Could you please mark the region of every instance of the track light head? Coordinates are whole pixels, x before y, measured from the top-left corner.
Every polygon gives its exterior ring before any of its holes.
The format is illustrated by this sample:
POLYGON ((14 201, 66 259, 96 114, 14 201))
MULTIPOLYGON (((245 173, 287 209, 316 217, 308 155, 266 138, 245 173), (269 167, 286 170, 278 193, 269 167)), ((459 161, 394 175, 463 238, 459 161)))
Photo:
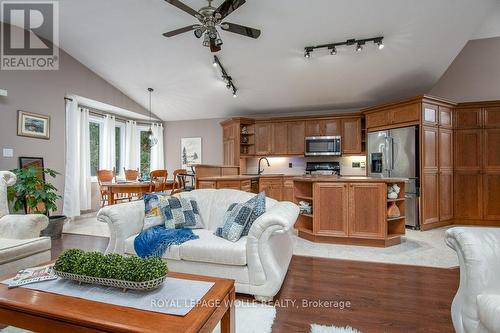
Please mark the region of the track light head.
POLYGON ((336 55, 337 53, 336 47, 335 46, 331 49, 330 54, 332 55, 336 55))
POLYGON ((195 29, 194 32, 195 37, 199 39, 200 38, 201 38, 203 34, 203 30, 199 28, 197 29, 195 29))
POLYGON ((310 54, 312 50, 310 48, 306 48, 305 50, 304 57, 306 58, 310 58, 311 54, 310 54))
POLYGON ((358 42, 356 48, 356 52, 361 52, 363 48, 363 44, 365 43, 358 42))
POLYGON ((233 98, 237 98, 237 94, 235 89, 233 92, 233 98))

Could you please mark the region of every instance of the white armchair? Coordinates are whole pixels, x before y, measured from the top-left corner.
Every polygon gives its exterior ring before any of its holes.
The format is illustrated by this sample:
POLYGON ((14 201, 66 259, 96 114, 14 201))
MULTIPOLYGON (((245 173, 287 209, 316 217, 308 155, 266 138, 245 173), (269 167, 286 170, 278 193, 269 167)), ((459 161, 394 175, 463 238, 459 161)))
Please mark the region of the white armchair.
POLYGON ((0 275, 16 273, 20 269, 26 268, 50 261, 51 255, 50 251, 51 247, 51 240, 47 237, 39 237, 40 231, 48 225, 48 217, 39 214, 19 215, 9 215, 7 196, 7 187, 16 183, 16 177, 12 172, 6 171, 0 171, 0 275))
MULTIPOLYGON (((176 272, 189 273, 234 279, 237 292, 254 295, 258 300, 270 300, 280 289, 288 268, 292 255, 292 244, 290 232, 299 214, 298 206, 290 202, 278 202, 270 198, 266 198, 266 212, 255 221, 247 235, 234 243, 213 235, 214 230, 223 223, 223 215, 231 203, 248 201, 255 194, 229 189, 207 189, 181 193, 178 195, 192 197, 197 201, 205 229, 197 229, 193 231, 200 238, 178 245, 172 245, 163 257, 167 259, 169 269, 176 272)), ((144 214, 144 201, 138 201, 103 207, 98 214, 97 219, 109 225, 110 238, 106 253, 136 254, 133 245, 135 238, 143 228, 144 214)))
POLYGON ((445 237, 446 244, 457 252, 460 266, 460 285, 451 307, 453 324, 457 333, 500 333, 500 228, 472 227, 456 227, 447 230, 445 237))

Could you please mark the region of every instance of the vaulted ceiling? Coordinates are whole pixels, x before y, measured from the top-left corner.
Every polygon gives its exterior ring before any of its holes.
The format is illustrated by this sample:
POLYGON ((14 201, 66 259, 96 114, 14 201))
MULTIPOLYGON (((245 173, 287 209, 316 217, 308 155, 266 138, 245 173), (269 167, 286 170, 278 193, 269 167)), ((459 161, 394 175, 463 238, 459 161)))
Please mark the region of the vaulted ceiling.
MULTIPOLYGON (((354 0, 250 0, 227 18, 227 21, 262 29, 262 36, 256 40, 222 31, 223 46, 219 57, 239 89, 239 97, 233 98, 212 64, 212 55, 191 32, 167 39, 162 36, 163 32, 195 23, 194 18, 161 0, 60 0, 60 45, 67 52, 139 103, 147 107, 147 87, 155 88, 153 112, 164 120, 194 119, 224 117, 233 115, 356 108, 396 98, 427 92, 438 80, 469 39, 475 37, 487 15, 499 2, 494 0, 354 0), (349 39, 372 37, 383 34, 386 47, 380 51, 368 44, 363 52, 355 53, 353 47, 340 49, 335 57, 326 52, 314 52, 310 60, 303 57, 304 46, 349 39)), ((197 9, 207 4, 205 0, 184 0, 186 4, 197 9)), ((222 0, 213 2, 217 7, 222 0)))

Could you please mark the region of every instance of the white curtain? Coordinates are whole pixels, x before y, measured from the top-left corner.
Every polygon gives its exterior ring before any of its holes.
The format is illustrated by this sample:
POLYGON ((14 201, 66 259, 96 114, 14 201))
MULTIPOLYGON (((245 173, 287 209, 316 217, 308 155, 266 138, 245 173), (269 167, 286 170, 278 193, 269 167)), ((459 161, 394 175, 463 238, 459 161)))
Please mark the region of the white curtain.
MULTIPOLYGON (((115 129, 116 125, 115 116, 105 115, 103 125, 103 136, 101 141, 100 150, 100 169, 111 170, 116 166, 116 149, 115 142, 116 144, 115 129)), ((119 170, 116 172, 119 173, 119 170)))
POLYGON ((89 119, 89 110, 84 108, 79 108, 76 99, 66 101, 66 153, 65 176, 65 182, 63 208, 63 214, 69 217, 80 216, 80 211, 91 209, 91 188, 90 165, 89 119))
POLYGON ((152 124, 151 127, 154 136, 158 141, 156 145, 151 148, 151 170, 164 169, 164 155, 163 132, 164 132, 162 124, 152 124))
POLYGON ((139 168, 140 160, 140 150, 139 135, 139 131, 137 127, 136 121, 130 120, 126 122, 125 135, 125 147, 124 166, 126 169, 130 169, 135 170, 139 168))

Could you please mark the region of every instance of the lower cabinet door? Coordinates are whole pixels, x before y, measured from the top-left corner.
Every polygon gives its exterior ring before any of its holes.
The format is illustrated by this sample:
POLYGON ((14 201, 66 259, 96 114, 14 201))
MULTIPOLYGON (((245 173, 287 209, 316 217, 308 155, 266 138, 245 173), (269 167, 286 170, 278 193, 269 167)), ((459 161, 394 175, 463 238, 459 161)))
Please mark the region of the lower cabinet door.
POLYGON ((313 209, 314 213, 313 224, 313 232, 316 234, 321 234, 331 236, 344 237, 348 237, 348 185, 345 183, 315 183, 313 189, 313 209))
POLYGON ((384 238, 386 232, 385 228, 387 223, 386 218, 386 198, 387 188, 386 184, 376 183, 351 183, 349 186, 349 207, 348 228, 350 237, 367 238, 384 238))
POLYGON ((482 180, 482 175, 477 171, 455 171, 454 178, 454 217, 457 219, 465 219, 478 220, 482 219, 483 210, 482 187, 483 187, 482 180))
POLYGON ((483 189, 484 207, 483 211, 485 220, 498 220, 500 226, 500 172, 491 172, 483 175, 483 189))
POLYGON ((440 199, 439 204, 439 217, 440 221, 445 221, 453 219, 453 171, 442 171, 439 175, 439 195, 440 199))
POLYGON ((439 176, 438 172, 426 172, 425 170, 422 176, 421 197, 421 224, 427 224, 434 223, 439 221, 439 176))

